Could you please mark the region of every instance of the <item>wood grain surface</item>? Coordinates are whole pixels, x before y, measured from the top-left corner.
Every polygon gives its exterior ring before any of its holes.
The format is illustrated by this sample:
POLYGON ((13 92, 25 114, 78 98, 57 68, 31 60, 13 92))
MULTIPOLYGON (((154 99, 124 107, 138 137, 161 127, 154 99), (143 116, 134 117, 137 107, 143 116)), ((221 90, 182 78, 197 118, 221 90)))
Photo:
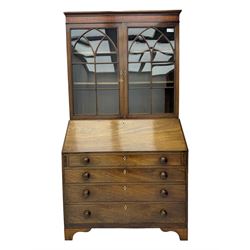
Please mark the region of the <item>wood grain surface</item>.
POLYGON ((65 204, 76 203, 83 203, 95 201, 99 202, 114 201, 160 201, 164 202, 173 201, 185 201, 185 185, 181 185, 151 184, 97 184, 85 185, 73 184, 69 184, 64 186, 64 200, 65 204), (83 193, 88 190, 88 194, 86 197, 83 193), (162 195, 163 190, 167 194, 163 193, 162 195))
POLYGON ((134 228, 157 227, 164 231, 176 231, 182 240, 187 240, 188 228, 188 149, 179 118, 179 18, 180 10, 169 10, 171 11, 97 12, 65 12, 66 22, 67 41, 70 117, 62 151, 62 158, 63 190, 65 239, 71 240, 75 232, 88 232, 91 228, 118 227, 134 228), (153 27, 164 28, 167 26, 175 29, 175 59, 173 112, 158 114, 130 114, 129 109, 129 101, 128 86, 129 78, 127 41, 128 37, 128 27, 153 27), (98 115, 76 114, 74 112, 71 29, 90 29, 92 28, 114 28, 118 31, 117 42, 117 60, 120 64, 117 69, 120 73, 119 86, 119 114, 113 115, 98 115))
POLYGON ((92 152, 127 152, 152 151, 150 152, 159 151, 187 151, 187 147, 180 123, 179 119, 175 118, 168 118, 163 119, 136 119, 104 120, 73 120, 69 121, 68 127, 63 148, 63 153, 92 152))
POLYGON ((109 23, 130 22, 141 22, 142 18, 146 22, 156 22, 154 21, 163 22, 174 22, 179 23, 179 15, 182 10, 166 10, 164 11, 129 11, 124 11, 112 12, 108 11, 104 12, 65 12, 66 20, 66 24, 89 23, 109 23))
POLYGON ((180 166, 185 165, 185 160, 184 153, 180 152, 165 152, 157 153, 145 152, 135 153, 137 152, 131 153, 133 152, 112 153, 106 152, 108 153, 86 153, 68 154, 67 156, 69 160, 68 163, 68 167, 89 167, 100 166, 104 167, 105 166, 112 167, 139 166, 180 166), (162 156, 166 160, 161 162, 162 156))
POLYGON ((122 182, 126 183, 127 182, 141 183, 146 182, 170 183, 185 184, 185 169, 180 167, 179 169, 174 167, 170 168, 152 168, 154 167, 147 168, 136 168, 132 167, 128 168, 112 168, 98 167, 100 168, 92 167, 85 167, 84 169, 80 168, 74 169, 64 169, 64 184, 77 184, 100 183, 104 182, 109 183, 122 182), (85 179, 84 176, 85 173, 89 173, 89 178, 85 179))
POLYGON ((103 203, 95 204, 93 203, 77 205, 65 205, 64 209, 66 213, 65 220, 65 224, 100 223, 164 223, 185 223, 186 219, 185 214, 185 203, 176 203, 172 202, 166 203, 154 203, 150 202, 146 203, 129 203, 123 202, 121 203, 103 203), (84 214, 85 211, 90 211, 89 217, 85 217, 84 214), (160 211, 164 210, 168 213, 166 215, 162 215, 160 211))

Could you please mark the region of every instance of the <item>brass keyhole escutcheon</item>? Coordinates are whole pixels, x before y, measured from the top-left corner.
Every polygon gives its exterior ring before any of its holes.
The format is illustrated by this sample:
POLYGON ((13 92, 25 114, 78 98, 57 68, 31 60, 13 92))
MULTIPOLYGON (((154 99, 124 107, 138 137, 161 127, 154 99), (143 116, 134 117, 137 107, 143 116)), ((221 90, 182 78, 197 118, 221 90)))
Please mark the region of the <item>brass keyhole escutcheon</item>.
POLYGON ((124 206, 124 210, 127 210, 127 205, 125 204, 124 206))
POLYGON ((123 160, 126 161, 127 157, 126 159, 126 156, 123 156, 123 160))
POLYGON ((127 174, 127 170, 125 168, 123 171, 124 176, 125 175, 127 174))
POLYGON ((126 191, 127 190, 127 186, 123 186, 123 190, 126 191))

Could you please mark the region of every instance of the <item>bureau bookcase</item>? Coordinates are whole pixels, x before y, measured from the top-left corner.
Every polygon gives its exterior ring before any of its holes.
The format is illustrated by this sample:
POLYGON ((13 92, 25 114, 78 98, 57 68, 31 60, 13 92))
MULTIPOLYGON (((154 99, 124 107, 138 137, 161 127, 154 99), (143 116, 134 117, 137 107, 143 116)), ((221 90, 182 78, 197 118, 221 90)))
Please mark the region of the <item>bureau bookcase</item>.
POLYGON ((107 12, 66 12, 67 51, 70 117, 62 151, 63 199, 65 240, 71 240, 75 232, 86 232, 93 228, 159 228, 164 231, 175 231, 182 240, 187 240, 188 228, 188 150, 179 118, 179 10, 165 11, 107 12))

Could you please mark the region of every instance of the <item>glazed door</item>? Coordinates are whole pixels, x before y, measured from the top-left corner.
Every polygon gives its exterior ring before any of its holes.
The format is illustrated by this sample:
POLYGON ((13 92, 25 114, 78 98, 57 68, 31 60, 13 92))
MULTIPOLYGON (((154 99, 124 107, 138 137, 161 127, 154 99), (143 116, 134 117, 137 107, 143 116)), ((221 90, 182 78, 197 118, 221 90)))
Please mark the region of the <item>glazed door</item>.
POLYGON ((69 70, 71 78, 71 94, 72 98, 71 103, 73 112, 72 116, 77 119, 87 117, 120 117, 121 113, 120 94, 121 90, 119 74, 120 70, 119 57, 120 59, 119 36, 119 25, 102 24, 88 25, 72 25, 68 27, 68 38, 70 41, 68 51, 70 54, 69 70))
POLYGON ((67 26, 68 54, 68 71, 70 86, 69 88, 70 100, 71 119, 95 118, 160 117, 178 117, 178 24, 150 23, 150 26, 142 23, 129 23, 109 24, 71 24, 67 26))
POLYGON ((139 24, 134 24, 127 27, 127 59, 126 63, 127 67, 127 96, 128 100, 127 111, 129 117, 142 116, 148 117, 149 116, 155 117, 164 116, 175 116, 178 109, 175 102, 176 96, 175 88, 178 81, 177 66, 178 65, 177 61, 178 57, 177 54, 178 46, 177 42, 178 29, 175 25, 167 24, 157 24, 150 26, 139 24))

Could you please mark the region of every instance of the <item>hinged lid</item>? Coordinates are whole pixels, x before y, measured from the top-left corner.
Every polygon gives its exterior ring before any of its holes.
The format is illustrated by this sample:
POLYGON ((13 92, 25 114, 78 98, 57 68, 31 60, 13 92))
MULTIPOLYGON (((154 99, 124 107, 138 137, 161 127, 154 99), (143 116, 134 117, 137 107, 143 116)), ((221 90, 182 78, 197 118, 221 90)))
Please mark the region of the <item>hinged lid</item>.
POLYGON ((151 152, 158 151, 156 152, 167 151, 187 151, 187 147, 179 119, 171 118, 173 119, 138 119, 96 120, 69 121, 68 127, 63 148, 63 153, 99 152, 144 152, 148 151, 151 152))

